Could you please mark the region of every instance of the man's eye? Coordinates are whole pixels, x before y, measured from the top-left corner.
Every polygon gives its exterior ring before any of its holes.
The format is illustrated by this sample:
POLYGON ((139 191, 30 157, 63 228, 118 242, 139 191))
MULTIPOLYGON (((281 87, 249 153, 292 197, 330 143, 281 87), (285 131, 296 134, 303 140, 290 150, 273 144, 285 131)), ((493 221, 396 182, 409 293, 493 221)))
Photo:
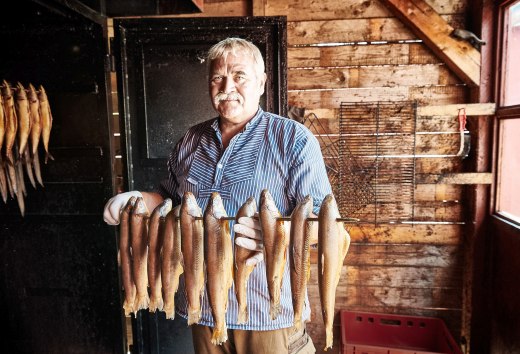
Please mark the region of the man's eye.
POLYGON ((217 82, 222 81, 222 76, 216 76, 212 78, 213 83, 214 82, 217 82))

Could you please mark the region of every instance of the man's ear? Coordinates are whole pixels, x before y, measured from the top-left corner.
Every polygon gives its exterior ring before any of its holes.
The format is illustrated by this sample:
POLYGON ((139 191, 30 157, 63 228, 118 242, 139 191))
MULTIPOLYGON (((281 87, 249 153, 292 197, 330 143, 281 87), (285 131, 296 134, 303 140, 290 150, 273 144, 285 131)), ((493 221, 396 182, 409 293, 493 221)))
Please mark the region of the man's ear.
POLYGON ((260 81, 259 83, 261 92, 260 96, 264 94, 265 92, 265 86, 267 78, 267 76, 265 72, 262 75, 262 76, 259 81, 260 81))

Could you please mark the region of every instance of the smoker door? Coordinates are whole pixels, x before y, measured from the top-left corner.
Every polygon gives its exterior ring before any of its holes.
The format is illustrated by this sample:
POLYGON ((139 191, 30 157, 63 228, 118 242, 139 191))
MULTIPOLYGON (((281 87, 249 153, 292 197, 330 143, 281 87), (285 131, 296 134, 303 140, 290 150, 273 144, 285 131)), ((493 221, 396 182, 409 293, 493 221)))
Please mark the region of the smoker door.
MULTIPOLYGON (((265 110, 285 116, 287 112, 286 57, 286 17, 236 17, 232 18, 126 19, 115 19, 113 49, 116 60, 123 155, 125 159, 124 168, 125 190, 153 190, 167 175, 166 161, 173 146, 189 127, 216 116, 210 102, 208 90, 208 69, 204 58, 207 51, 212 45, 227 37, 240 37, 250 40, 260 48, 265 60, 267 77, 266 91, 260 103, 265 110)), ((134 352, 145 353, 184 353, 191 348, 191 334, 185 323, 177 316, 176 320, 166 320, 163 312, 152 314, 141 310, 134 321, 134 352)))

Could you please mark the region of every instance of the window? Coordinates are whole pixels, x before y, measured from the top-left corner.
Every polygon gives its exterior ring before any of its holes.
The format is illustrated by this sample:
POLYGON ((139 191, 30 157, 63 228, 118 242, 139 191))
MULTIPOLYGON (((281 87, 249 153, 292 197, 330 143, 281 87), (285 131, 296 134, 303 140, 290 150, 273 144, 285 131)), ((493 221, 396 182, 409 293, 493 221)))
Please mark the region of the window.
POLYGON ((520 88, 520 0, 504 2, 500 7, 500 26, 499 30, 500 36, 499 51, 500 49, 498 86, 497 133, 496 195, 495 202, 495 213, 520 226, 520 88))

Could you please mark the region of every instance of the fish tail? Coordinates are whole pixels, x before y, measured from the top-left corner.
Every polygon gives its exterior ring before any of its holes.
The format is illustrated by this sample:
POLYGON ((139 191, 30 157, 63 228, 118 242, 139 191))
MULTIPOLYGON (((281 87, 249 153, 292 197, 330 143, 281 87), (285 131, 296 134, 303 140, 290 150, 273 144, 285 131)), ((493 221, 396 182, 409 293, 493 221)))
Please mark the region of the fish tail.
POLYGON ((244 324, 248 322, 248 312, 247 307, 242 307, 244 308, 239 308, 239 310, 237 320, 237 324, 244 324))
POLYGON ((194 324, 198 323, 201 317, 201 308, 194 310, 192 308, 188 308, 188 326, 192 324, 194 324))
POLYGON ((332 328, 326 328, 326 344, 324 350, 325 351, 327 351, 327 348, 332 348, 333 346, 333 335, 332 328))
POLYGON ((48 152, 46 152, 45 157, 45 163, 46 165, 49 159, 54 161, 54 157, 48 152))
POLYGON ((221 345, 222 343, 226 342, 228 338, 227 335, 227 330, 225 322, 223 322, 223 323, 219 325, 214 327, 211 340, 212 344, 217 345, 221 345))
POLYGON ((157 299, 155 298, 151 298, 150 301, 149 308, 148 306, 149 312, 154 313, 158 310, 158 306, 157 299))
POLYGON ((302 322, 301 321, 301 317, 299 316, 294 318, 293 326, 295 327, 295 330, 297 330, 301 329, 302 322))
POLYGON ((125 314, 125 316, 130 316, 131 313, 134 312, 133 309, 133 304, 129 304, 125 299, 124 305, 123 303, 123 307, 125 314))
POLYGON ((174 303, 170 304, 166 304, 163 309, 166 315, 166 319, 172 319, 172 321, 175 317, 174 303))
POLYGON ((134 309, 136 313, 139 310, 148 308, 150 301, 148 294, 144 295, 142 295, 138 297, 136 297, 134 304, 134 309))
POLYGON ((273 300, 271 300, 270 305, 270 314, 271 320, 275 320, 280 312, 280 303, 273 300))

